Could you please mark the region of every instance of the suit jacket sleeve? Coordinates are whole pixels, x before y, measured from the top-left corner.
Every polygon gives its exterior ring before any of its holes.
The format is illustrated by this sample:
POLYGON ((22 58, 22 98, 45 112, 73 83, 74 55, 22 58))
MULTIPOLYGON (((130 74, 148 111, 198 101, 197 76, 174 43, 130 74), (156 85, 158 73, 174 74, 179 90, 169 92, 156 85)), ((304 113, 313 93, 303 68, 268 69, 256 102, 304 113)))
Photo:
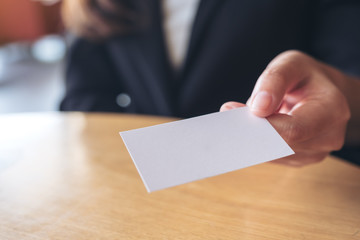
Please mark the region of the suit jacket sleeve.
MULTIPOLYGON (((360 1, 356 0, 322 0, 317 7, 315 18, 316 19, 311 40, 313 56, 339 69, 348 74, 360 77, 360 1)), ((347 159, 359 165, 360 163, 360 146, 346 146, 341 150, 333 153, 333 154, 342 158, 347 159)))
POLYGON ((60 110, 65 111, 93 111, 116 112, 122 112, 121 107, 116 102, 117 95, 122 92, 122 88, 120 82, 117 77, 111 62, 106 53, 106 49, 103 44, 97 44, 81 39, 76 39, 72 45, 69 51, 67 62, 66 71, 65 95, 60 105, 60 110))

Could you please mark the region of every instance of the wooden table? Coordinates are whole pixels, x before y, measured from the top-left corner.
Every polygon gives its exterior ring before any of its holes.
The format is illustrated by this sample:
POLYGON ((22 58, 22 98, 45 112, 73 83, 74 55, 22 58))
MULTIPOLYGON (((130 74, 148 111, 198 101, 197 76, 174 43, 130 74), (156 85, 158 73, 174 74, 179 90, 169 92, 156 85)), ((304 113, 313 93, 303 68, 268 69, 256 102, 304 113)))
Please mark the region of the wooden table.
POLYGON ((341 160, 330 157, 320 164, 302 168, 293 168, 270 163, 266 163, 230 173, 148 194, 118 133, 120 131, 166 122, 173 119, 130 115, 66 113, 42 113, 40 114, 17 114, 0 116, 0 239, 29 240, 48 239, 209 239, 276 240, 280 239, 343 240, 360 239, 360 168, 341 160))

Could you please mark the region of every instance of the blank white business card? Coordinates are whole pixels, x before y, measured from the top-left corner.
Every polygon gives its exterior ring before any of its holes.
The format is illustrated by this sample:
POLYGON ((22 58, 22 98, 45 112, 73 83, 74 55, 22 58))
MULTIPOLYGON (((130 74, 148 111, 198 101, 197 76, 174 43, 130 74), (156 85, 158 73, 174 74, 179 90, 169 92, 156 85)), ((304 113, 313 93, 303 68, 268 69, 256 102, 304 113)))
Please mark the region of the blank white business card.
POLYGON ((150 192, 201 179, 225 173, 294 154, 292 150, 265 118, 260 118, 253 115, 247 107, 243 107, 224 112, 219 112, 183 120, 127 131, 120 133, 142 179, 148 191, 150 192))

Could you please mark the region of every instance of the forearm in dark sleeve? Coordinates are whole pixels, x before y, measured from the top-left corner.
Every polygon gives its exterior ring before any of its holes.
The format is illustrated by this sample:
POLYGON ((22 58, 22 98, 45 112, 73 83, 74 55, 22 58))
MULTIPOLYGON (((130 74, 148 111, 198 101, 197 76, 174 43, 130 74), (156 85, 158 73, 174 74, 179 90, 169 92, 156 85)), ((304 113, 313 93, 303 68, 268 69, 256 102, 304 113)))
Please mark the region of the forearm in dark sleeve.
POLYGON ((78 39, 74 43, 70 49, 68 56, 66 68, 65 91, 65 95, 59 109, 65 111, 90 111, 113 112, 119 112, 123 110, 116 104, 116 97, 121 91, 120 82, 116 75, 111 63, 109 61, 104 47, 100 44, 93 43, 78 39))

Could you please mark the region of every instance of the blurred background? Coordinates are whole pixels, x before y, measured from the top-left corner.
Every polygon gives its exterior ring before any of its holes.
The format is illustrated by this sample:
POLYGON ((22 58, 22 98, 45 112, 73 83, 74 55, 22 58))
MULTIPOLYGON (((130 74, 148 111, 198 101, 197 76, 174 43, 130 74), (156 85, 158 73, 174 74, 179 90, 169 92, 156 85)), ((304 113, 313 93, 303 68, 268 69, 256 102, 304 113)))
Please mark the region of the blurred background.
POLYGON ((22 112, 53 111, 58 110, 58 106, 64 90, 63 81, 64 75, 63 70, 64 68, 63 63, 66 52, 66 42, 60 15, 60 0, 0 0, 0 114, 22 112))

